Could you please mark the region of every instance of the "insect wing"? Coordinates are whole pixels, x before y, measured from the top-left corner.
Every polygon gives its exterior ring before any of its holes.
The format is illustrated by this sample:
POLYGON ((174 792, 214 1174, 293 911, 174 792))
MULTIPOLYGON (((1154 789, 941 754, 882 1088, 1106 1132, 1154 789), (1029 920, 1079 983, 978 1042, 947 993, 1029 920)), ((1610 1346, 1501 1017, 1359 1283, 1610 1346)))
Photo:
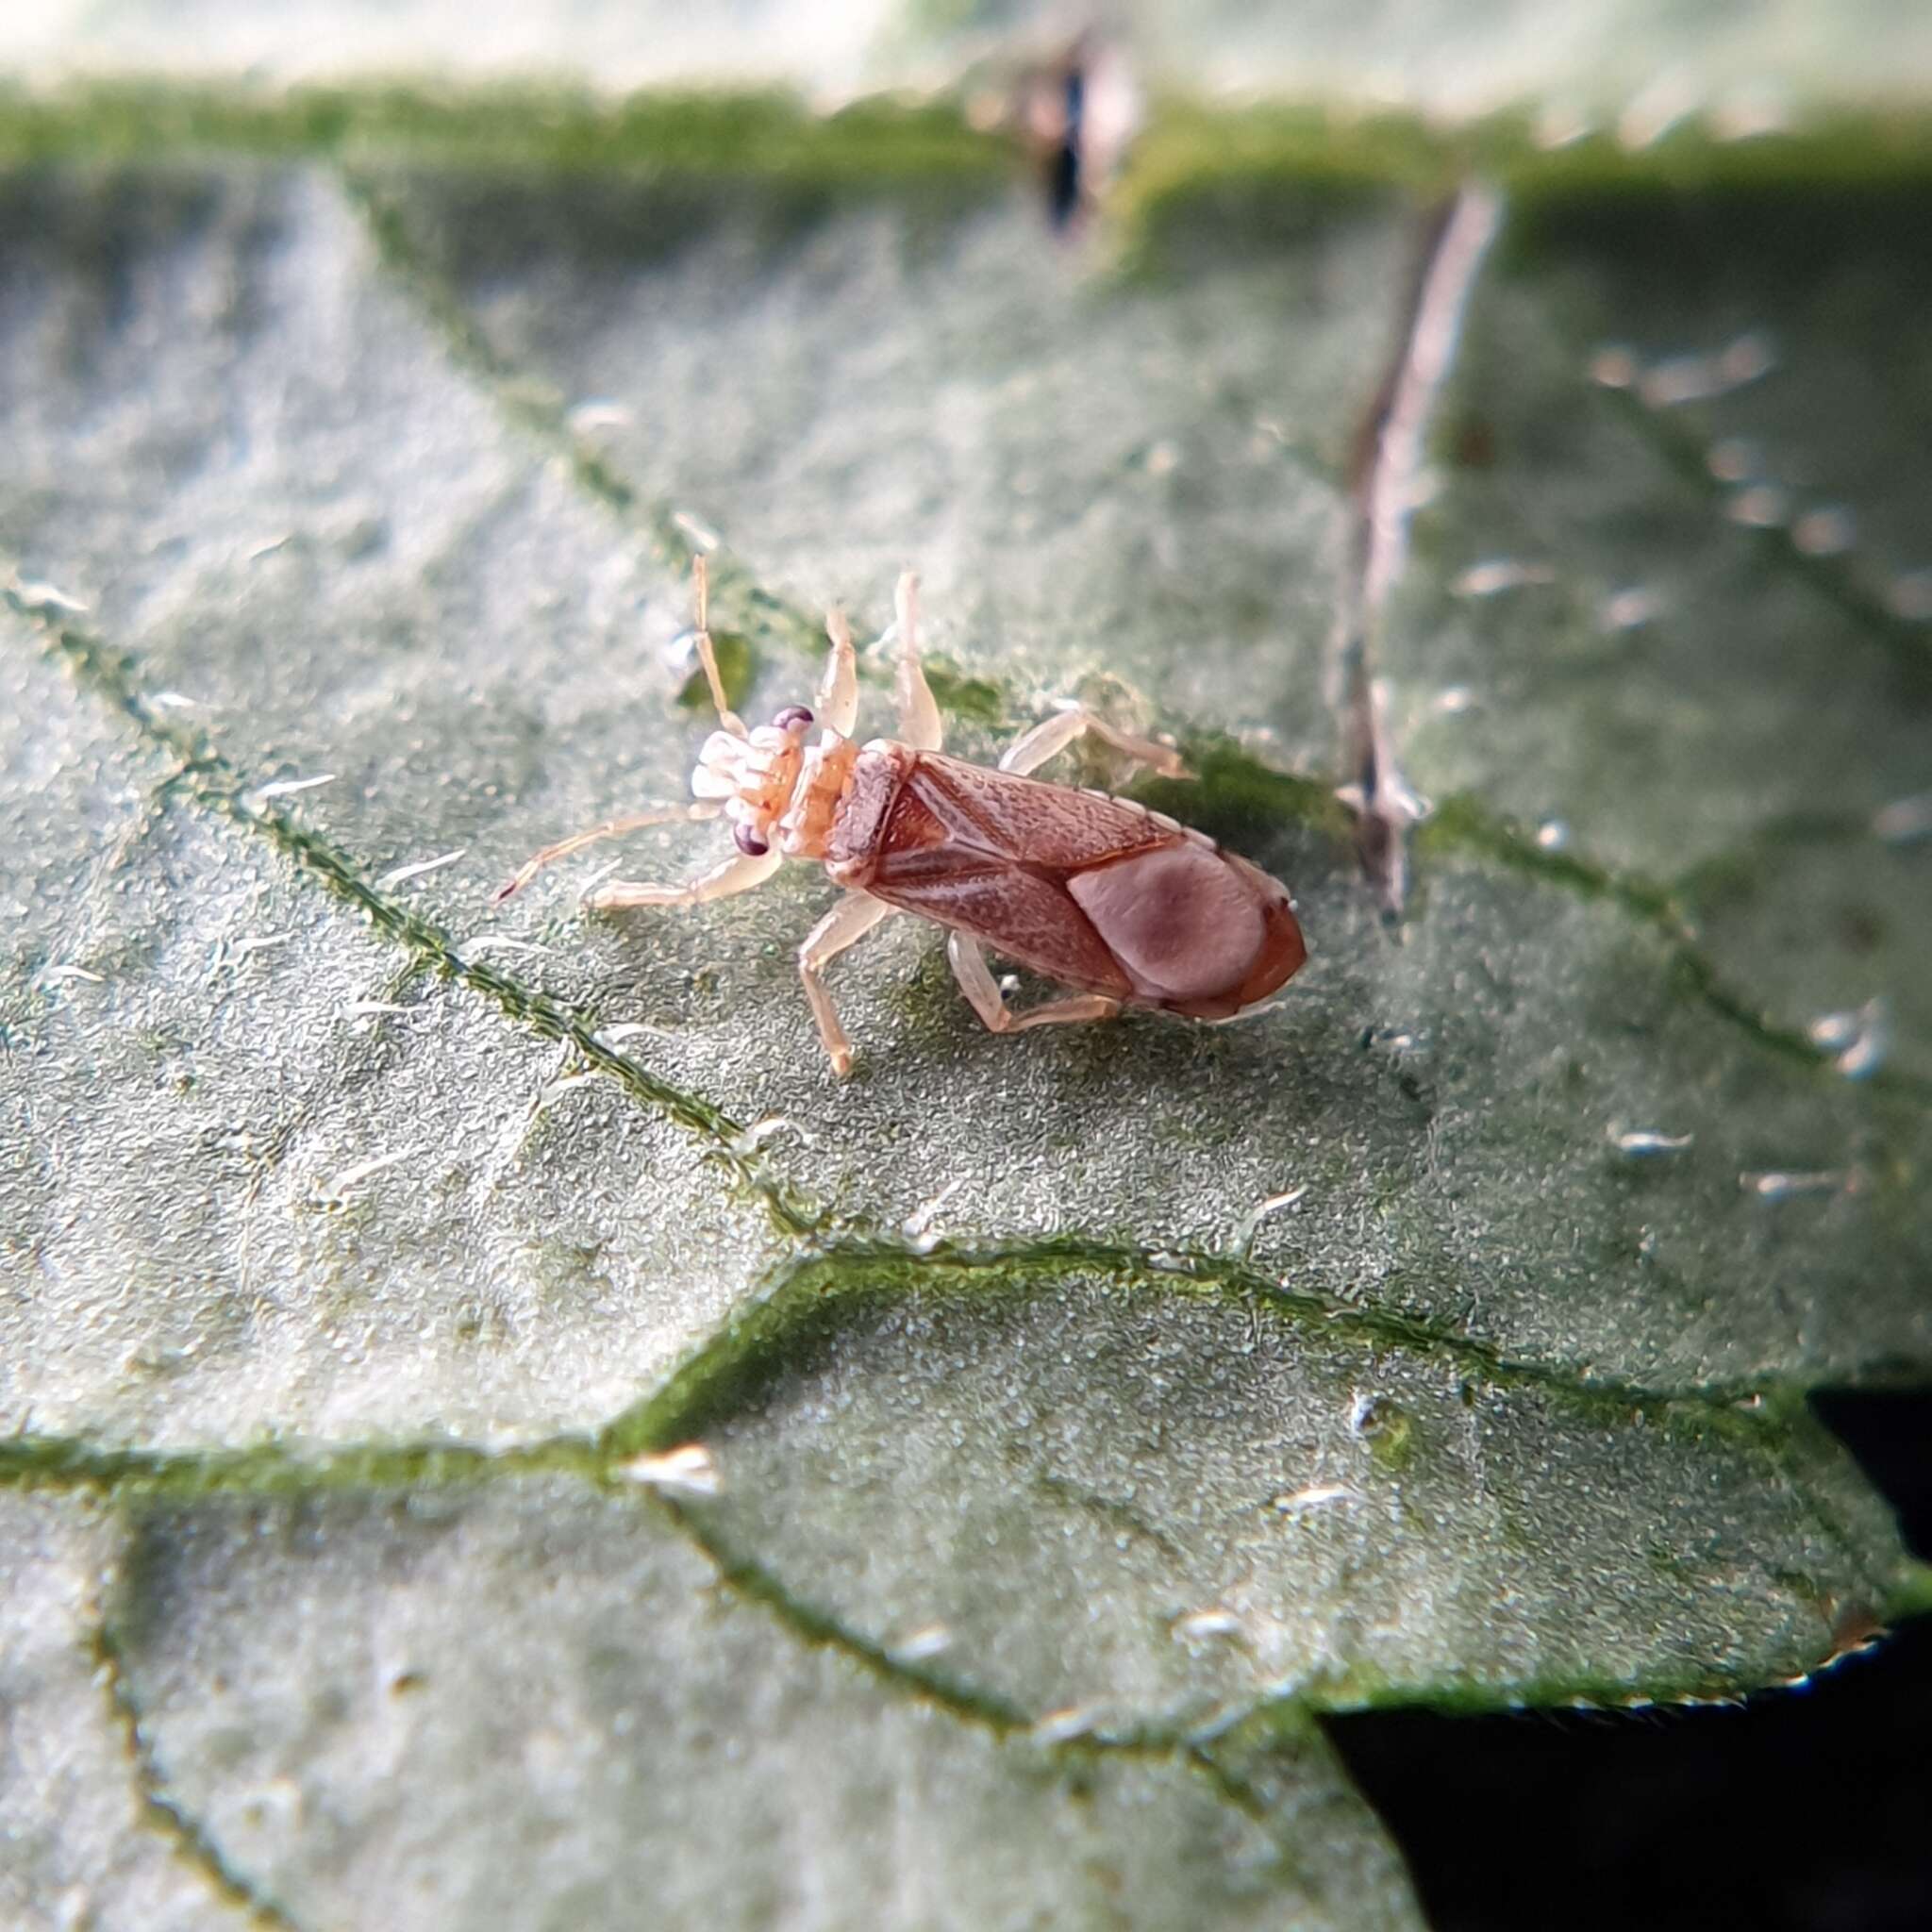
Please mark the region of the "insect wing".
POLYGON ((1070 988, 1206 1019, 1228 1018, 1276 991, 1304 962, 1306 951, 1287 891, 1257 868, 1131 802, 920 753, 907 766, 884 817, 866 890, 880 899, 974 937, 1027 968, 1070 988))
POLYGON ((1068 879, 1091 868, 1184 841, 1181 831, 1130 802, 924 753, 907 770, 886 822, 866 890, 899 908, 981 940, 1004 956, 1064 986, 1125 1001, 1142 996, 1068 888, 1068 879))
POLYGON ((883 843, 889 864, 931 845, 941 843, 962 858, 970 853, 1032 868, 1072 873, 1184 837, 1178 826, 1128 800, 1008 773, 932 753, 921 753, 908 765, 883 843))

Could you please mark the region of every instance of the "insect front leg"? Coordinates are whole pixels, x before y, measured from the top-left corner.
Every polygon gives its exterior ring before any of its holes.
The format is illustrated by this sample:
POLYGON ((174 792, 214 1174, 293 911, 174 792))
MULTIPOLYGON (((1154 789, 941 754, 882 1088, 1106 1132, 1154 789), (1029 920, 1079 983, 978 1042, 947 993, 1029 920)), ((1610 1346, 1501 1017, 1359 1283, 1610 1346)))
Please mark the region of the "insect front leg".
POLYGON ((717 817, 719 808, 715 805, 703 803, 694 805, 664 807, 617 818, 572 835, 538 852, 491 895, 490 905, 500 906, 529 883, 544 867, 594 842, 635 830, 673 822, 695 822, 717 817))
POLYGON ((1070 707, 1032 727, 1012 742, 999 760, 999 769, 1018 774, 1031 773, 1084 734, 1095 736, 1123 754, 1166 777, 1180 778, 1190 775, 1185 763, 1173 748, 1119 729, 1084 707, 1070 707))
POLYGON ((783 855, 775 849, 755 856, 736 855, 696 877, 681 884, 654 884, 613 879, 587 895, 584 903, 594 910, 613 910, 647 907, 671 907, 698 905, 754 889, 768 879, 783 861, 783 855))
POLYGON ((948 959, 958 985, 983 1024, 993 1033, 1013 1033, 1040 1025, 1081 1023, 1112 1017, 1120 1011, 1121 1002, 1098 994, 1079 994, 1050 1002, 1019 1015, 1013 1012, 987 963, 984 949, 978 941, 956 931, 948 934, 948 959))
POLYGON ((900 576, 895 592, 895 617, 900 646, 895 689, 899 741, 918 751, 938 751, 942 747, 943 728, 939 708, 923 672, 917 646, 917 575, 908 572, 900 576))
POLYGON ((857 721, 858 699, 855 652, 848 625, 841 610, 829 611, 825 625, 830 644, 826 664, 813 708, 818 725, 849 738, 857 721))
POLYGON ((817 924, 799 949, 798 963, 801 979, 824 1044, 838 1075, 848 1074, 852 1061, 852 1048, 823 981, 823 971, 832 958, 857 942, 895 908, 861 891, 850 891, 817 924))

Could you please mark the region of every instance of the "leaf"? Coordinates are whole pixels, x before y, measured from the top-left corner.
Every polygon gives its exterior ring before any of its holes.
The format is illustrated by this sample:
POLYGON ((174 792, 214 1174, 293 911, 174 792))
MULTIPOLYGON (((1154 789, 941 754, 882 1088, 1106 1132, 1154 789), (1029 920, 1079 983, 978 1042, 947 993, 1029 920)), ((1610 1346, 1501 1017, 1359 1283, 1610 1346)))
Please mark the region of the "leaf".
MULTIPOLYGON (((1925 1002, 1924 396, 1907 160, 1863 123, 1841 136, 1879 185, 1827 222, 1721 140, 1543 153, 1516 122, 1334 129, 1261 108, 1210 149, 1185 104, 1152 127, 1098 241, 1072 248, 957 109, 513 96, 468 104, 355 88, 263 99, 183 88, 19 99, 6 109, 0 548, 19 562, 0 621, 0 891, 9 936, 0 995, 4 1690, 22 1736, 76 1740, 58 1780, 23 1759, 25 1910, 70 1896, 106 1924, 631 1924, 644 1895, 674 1924, 1416 1924, 1399 1857, 1331 1757, 1315 1713, 1400 1699, 1461 1707, 1734 1695, 1809 1673, 1925 1597, 1883 1505, 1803 1406, 1817 1382, 1925 1374, 1932 1023, 1925 1002), (1063 694, 1179 737, 1198 777, 1143 793, 1293 881, 1315 957, 1277 1009, 1223 1030, 1153 1021, 991 1039, 958 997, 932 933, 898 921, 834 971, 859 1070, 833 1080, 797 989, 792 952, 826 894, 803 875, 690 916, 586 917, 587 853, 492 914, 488 891, 541 844, 685 787, 687 549, 707 535, 755 716, 810 691, 827 606, 875 627, 910 563, 954 745, 980 757, 1063 694), (1404 924, 1387 927, 1348 850, 1329 687, 1350 445, 1391 353, 1416 240, 1410 185, 1451 180, 1467 153, 1491 156, 1515 199, 1441 404, 1410 559, 1374 639, 1402 771, 1432 798, 1404 924)), ((675 874, 713 849, 701 827, 664 827, 620 850, 627 872, 675 874)), ((1825 165, 1817 133, 1762 150, 1788 174, 1825 165)), ((888 663, 866 656, 869 715, 887 724, 888 663)))
POLYGON ((0 1871, 0 1902, 14 1924, 45 1923, 52 1912, 92 1912, 100 1924, 151 1926, 158 1932, 242 1932, 250 1923, 247 1900, 201 1844, 186 1857, 180 1822, 127 1777, 129 1740, 125 1710, 102 1698, 102 1659, 95 1646, 75 1641, 100 1571, 117 1560, 123 1532, 109 1512, 65 1497, 0 1496, 5 1552, 0 1561, 0 1705, 8 1719, 8 1859, 0 1871))
POLYGON ((1279 1924, 1286 1913, 1381 1925, 1409 1924, 1403 1875, 1313 1728, 1259 1743, 1243 1780, 1187 1757, 1075 1752, 950 1719, 852 1657, 797 1641, 756 1603, 719 1595, 710 1565, 641 1502, 556 1481, 432 1497, 376 1491, 261 1503, 226 1497, 142 1515, 127 1570, 134 1621, 123 1640, 129 1693, 165 1750, 169 1783, 256 1874, 263 1896, 296 1923, 358 1923, 402 1908, 406 1924, 633 1924, 641 1896, 668 1922, 752 1926, 819 1920, 828 1902, 871 1923, 1084 1922, 1119 1908, 1153 1923, 1279 1924), (1288 1840, 1258 1782, 1273 1768, 1323 1827, 1288 1840), (219 1657, 223 1681, 210 1696, 207 1662, 219 1657), (387 1779, 422 1799, 397 1807, 387 1779))
POLYGON ((1271 1696, 1333 1708, 1428 1696, 1447 1703, 1707 1694, 1808 1669, 1820 1648, 1867 1625, 1894 1585, 1892 1529, 1834 1446, 1801 1412, 1701 1397, 1661 1402, 1523 1371, 1329 1307, 1089 1262, 967 1268, 855 1263, 804 1273, 649 1417, 649 1441, 702 1440, 715 1462, 717 1491, 687 1505, 712 1547, 768 1567, 786 1588, 890 1654, 924 1633, 943 1681, 1039 1722, 1054 1719, 1103 1736, 1210 1735, 1271 1696))

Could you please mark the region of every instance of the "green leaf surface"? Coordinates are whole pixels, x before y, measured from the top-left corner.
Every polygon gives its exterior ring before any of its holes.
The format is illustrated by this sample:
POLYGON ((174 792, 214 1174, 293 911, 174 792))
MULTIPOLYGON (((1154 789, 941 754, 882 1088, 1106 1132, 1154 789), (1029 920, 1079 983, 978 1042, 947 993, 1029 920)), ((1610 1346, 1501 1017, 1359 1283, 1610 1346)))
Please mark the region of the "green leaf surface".
POLYGON ((1470 1703, 1707 1695, 1805 1671, 1885 1602, 1899 1582, 1890 1520, 1824 1433, 1790 1408, 1582 1389, 1313 1305, 1093 1264, 965 1268, 850 1264, 803 1275, 647 1419, 653 1440, 705 1443, 718 1491, 688 1506, 713 1545, 762 1563, 789 1591, 890 1652, 929 1648, 942 1680, 1030 1716, 1106 1736, 1213 1734, 1261 1699, 1291 1694, 1320 1708, 1423 1698, 1470 1703))
POLYGON ((242 1932, 255 1923, 246 1894, 227 1877, 212 1846, 200 1844, 133 1770, 138 1741, 99 1640, 99 1578, 118 1558, 124 1534, 110 1512, 82 1499, 15 1494, 0 1498, 0 1712, 4 1712, 8 1857, 0 1866, 0 1905, 9 1923, 25 1926, 69 1921, 178 1932, 242 1932))
MULTIPOLYGON (((1688 195, 1515 140, 1515 212, 1474 294, 1377 661, 1403 770, 1432 800, 1399 929, 1358 878, 1339 804, 1329 655, 1350 446, 1394 343, 1418 230, 1407 163, 1243 177, 1183 109, 1153 128, 1116 230, 1056 239, 1024 174, 945 105, 801 114, 674 102, 576 122, 510 97, 470 112, 349 88, 340 113, 158 90, 118 121, 94 92, 0 110, 0 553, 18 568, 0 610, 0 1524, 8 1739, 8 1789, 33 1794, 20 1892, 119 1924, 621 1924, 649 1897, 672 1924, 1414 1924, 1400 1859, 1330 1757, 1313 1713, 1398 1699, 1459 1707, 1730 1696, 1806 1674, 1924 1595, 1884 1507, 1802 1402, 1821 1380, 1924 1377, 1932 1350, 1926 558, 1924 280, 1903 187, 1824 208, 1741 185, 1688 195), (546 841, 684 790, 694 749, 684 557, 705 535, 750 715, 810 694, 828 605, 875 631, 910 564, 953 747, 981 758, 1065 695, 1179 740, 1198 776, 1141 791, 1292 882, 1314 957, 1277 1008, 1224 1029, 1147 1018, 996 1040, 972 1017, 930 928, 895 921, 832 971, 858 1069, 832 1077, 797 988, 793 950, 830 895, 806 870, 692 915, 587 916, 588 853, 492 913, 489 890, 546 841)), ((683 825, 610 849, 632 876, 678 874, 717 850, 683 825)), ((865 654, 866 729, 890 727, 890 658, 865 654)))
POLYGON ((1401 1869, 1311 1726, 1250 1743, 1238 1776, 1205 1756, 1085 1752, 947 1714, 858 1659, 779 1627, 759 1605, 720 1592, 715 1570, 647 1501, 539 1480, 514 1491, 339 1494, 273 1503, 224 1498, 142 1513, 126 1567, 127 1622, 114 1633, 121 1671, 158 1773, 253 1874, 260 1902, 292 1924, 631 1925, 644 1899, 656 1923, 741 1925, 1104 1923, 1121 1912, 1147 1924, 1410 1923, 1401 1869))

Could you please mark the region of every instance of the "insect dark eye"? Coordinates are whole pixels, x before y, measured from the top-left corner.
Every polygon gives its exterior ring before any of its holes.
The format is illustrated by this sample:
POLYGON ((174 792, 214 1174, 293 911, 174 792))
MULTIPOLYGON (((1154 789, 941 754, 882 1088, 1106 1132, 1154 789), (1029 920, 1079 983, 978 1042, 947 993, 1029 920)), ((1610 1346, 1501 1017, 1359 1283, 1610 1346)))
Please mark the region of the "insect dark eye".
POLYGON ((814 714, 808 708, 802 705, 792 705, 783 708, 774 717, 773 724, 776 728, 789 731, 808 727, 813 723, 814 714))
POLYGON ((769 842, 749 826, 741 824, 734 826, 734 840, 741 852, 749 857, 762 857, 770 850, 769 842))

